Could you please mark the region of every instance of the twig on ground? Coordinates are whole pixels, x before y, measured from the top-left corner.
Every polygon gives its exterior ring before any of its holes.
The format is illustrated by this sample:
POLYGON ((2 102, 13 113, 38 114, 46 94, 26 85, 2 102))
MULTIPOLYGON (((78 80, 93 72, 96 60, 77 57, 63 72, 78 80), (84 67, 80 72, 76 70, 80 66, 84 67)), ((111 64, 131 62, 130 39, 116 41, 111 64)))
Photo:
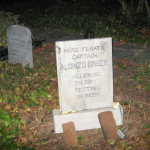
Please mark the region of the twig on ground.
POLYGON ((42 118, 41 119, 45 118, 44 117, 43 104, 41 100, 41 104, 42 114, 42 118))
MULTIPOLYGON (((43 145, 44 145, 54 140, 52 139, 46 142, 42 142, 42 144, 43 145)), ((39 145, 41 144, 41 143, 38 143, 40 144, 36 144, 39 145)))
POLYGON ((34 127, 30 128, 30 130, 35 130, 33 129, 44 127, 48 126, 52 126, 54 124, 50 123, 48 124, 41 125, 34 127))
POLYGON ((44 145, 52 141, 54 139, 50 140, 42 144, 44 145))
POLYGON ((150 104, 143 102, 144 105, 150 105, 150 104))
POLYGON ((126 123, 127 125, 129 117, 131 106, 131 99, 130 97, 130 101, 128 113, 127 116, 126 123))
POLYGON ((144 114, 144 119, 147 120, 147 119, 144 109, 142 109, 144 114))
POLYGON ((139 118, 138 118, 134 120, 133 119, 132 123, 139 120, 139 118))
POLYGON ((35 116, 36 122, 37 120, 40 124, 40 120, 37 118, 36 114, 36 110, 35 112, 35 116))

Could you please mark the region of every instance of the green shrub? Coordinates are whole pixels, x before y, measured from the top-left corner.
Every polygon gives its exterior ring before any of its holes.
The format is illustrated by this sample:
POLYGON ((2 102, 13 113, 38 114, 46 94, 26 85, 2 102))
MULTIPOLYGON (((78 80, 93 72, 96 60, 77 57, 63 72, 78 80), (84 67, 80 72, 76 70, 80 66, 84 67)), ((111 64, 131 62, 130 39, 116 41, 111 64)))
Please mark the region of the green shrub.
POLYGON ((149 29, 150 24, 150 20, 144 12, 141 14, 134 14, 134 16, 132 22, 128 22, 130 21, 122 14, 121 7, 117 9, 116 8, 116 3, 108 2, 107 6, 100 5, 98 1, 94 2, 94 3, 90 1, 77 1, 74 3, 69 3, 68 1, 68 5, 58 5, 57 3, 53 3, 53 4, 44 9, 40 9, 35 7, 31 9, 27 9, 23 11, 19 18, 21 22, 25 22, 26 25, 30 27, 31 30, 37 29, 46 30, 44 29, 53 30, 63 30, 67 31, 76 32, 84 35, 87 29, 90 28, 95 33, 95 37, 111 37, 116 41, 120 41, 120 43, 123 41, 127 40, 126 43, 135 43, 139 45, 143 45, 149 47, 150 47, 150 27, 149 29), (130 32, 130 36, 128 38, 128 36, 130 32), (110 11, 108 14, 108 10, 110 11))
POLYGON ((15 142, 15 139, 19 133, 19 126, 21 126, 21 120, 19 118, 15 117, 16 118, 12 117, 10 117, 12 116, 8 113, 4 111, 0 110, 0 142, 1 140, 0 144, 0 148, 2 149, 6 148, 6 149, 10 147, 15 147, 17 146, 15 142))
POLYGON ((19 150, 33 150, 35 149, 31 149, 27 147, 23 144, 21 143, 17 143, 17 141, 16 140, 20 133, 19 130, 20 126, 21 128, 22 120, 17 117, 19 116, 16 116, 16 115, 12 117, 10 114, 5 111, 0 110, 0 149, 3 150, 16 150, 14 149, 19 150))
POLYGON ((18 24, 18 17, 20 16, 16 15, 12 15, 14 14, 8 12, 0 11, 0 46, 7 47, 7 28, 12 25, 14 24, 18 24))

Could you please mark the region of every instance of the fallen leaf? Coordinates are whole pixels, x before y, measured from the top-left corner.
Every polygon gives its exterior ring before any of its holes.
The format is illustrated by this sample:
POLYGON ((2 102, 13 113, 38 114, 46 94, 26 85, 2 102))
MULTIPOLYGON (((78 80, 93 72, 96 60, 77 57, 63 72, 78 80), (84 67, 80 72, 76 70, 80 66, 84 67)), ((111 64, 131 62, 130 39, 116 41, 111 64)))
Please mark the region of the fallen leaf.
POLYGON ((6 105, 5 108, 7 110, 11 109, 10 105, 6 105))
POLYGON ((118 69, 120 67, 117 65, 113 65, 113 67, 114 69, 118 69))
POLYGON ((54 83, 57 79, 56 77, 51 77, 51 79, 54 83))
POLYGON ((127 150, 132 150, 134 148, 132 146, 128 146, 124 149, 127 150))
POLYGON ((66 111, 64 111, 60 114, 65 115, 63 114, 68 114, 70 112, 66 111))
POLYGON ((33 135, 34 133, 34 137, 37 132, 38 132, 35 128, 33 135))
POLYGON ((20 139, 22 143, 26 143, 27 142, 27 138, 25 137, 21 137, 20 139))
POLYGON ((52 96, 50 94, 48 95, 47 96, 48 100, 52 100, 52 96))

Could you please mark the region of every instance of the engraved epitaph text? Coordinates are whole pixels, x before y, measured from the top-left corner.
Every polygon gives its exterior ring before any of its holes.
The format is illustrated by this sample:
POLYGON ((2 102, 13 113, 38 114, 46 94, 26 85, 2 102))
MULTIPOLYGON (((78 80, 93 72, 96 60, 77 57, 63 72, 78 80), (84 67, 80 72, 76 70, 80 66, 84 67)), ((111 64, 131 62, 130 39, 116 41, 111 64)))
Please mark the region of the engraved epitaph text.
POLYGON ((75 111, 88 109, 92 109, 109 107, 113 107, 113 86, 112 63, 112 38, 102 38, 100 39, 80 40, 70 41, 56 42, 57 67, 58 80, 59 90, 59 97, 60 107, 61 111, 71 111, 75 110, 75 111))

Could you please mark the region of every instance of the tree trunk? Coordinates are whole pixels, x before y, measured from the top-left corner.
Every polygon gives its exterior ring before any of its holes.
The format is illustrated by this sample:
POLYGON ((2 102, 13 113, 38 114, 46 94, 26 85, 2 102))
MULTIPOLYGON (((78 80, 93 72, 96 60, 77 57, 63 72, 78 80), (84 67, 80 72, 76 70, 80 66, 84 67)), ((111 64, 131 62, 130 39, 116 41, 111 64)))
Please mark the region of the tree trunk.
POLYGON ((145 4, 147 9, 148 15, 149 18, 150 16, 150 9, 148 3, 148 2, 149 1, 145 0, 145 4))
POLYGON ((130 4, 131 10, 132 11, 134 11, 134 0, 131 0, 130 4))
POLYGON ((136 13, 139 13, 141 10, 142 9, 144 0, 139 0, 138 5, 136 11, 136 13))
POLYGON ((127 4, 125 0, 119 0, 119 1, 121 4, 123 12, 121 13, 125 14, 128 19, 131 20, 131 13, 130 9, 127 4))

